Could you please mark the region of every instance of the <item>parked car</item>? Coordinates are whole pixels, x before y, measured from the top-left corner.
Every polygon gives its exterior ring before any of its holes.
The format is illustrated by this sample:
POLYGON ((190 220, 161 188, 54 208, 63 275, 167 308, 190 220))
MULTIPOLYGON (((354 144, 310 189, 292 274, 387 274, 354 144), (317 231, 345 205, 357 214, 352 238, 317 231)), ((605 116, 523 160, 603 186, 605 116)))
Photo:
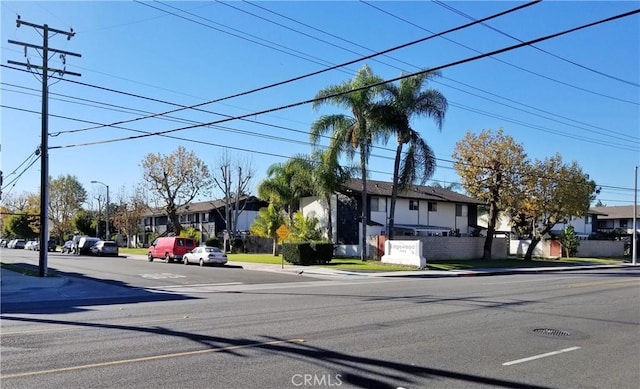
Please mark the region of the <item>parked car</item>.
POLYGON ((7 247, 9 241, 6 239, 1 239, 0 242, 0 247, 7 247))
POLYGON ((212 264, 223 265, 227 263, 227 257, 225 253, 220 249, 216 247, 206 246, 199 246, 188 252, 183 255, 183 262, 186 266, 190 263, 197 263, 201 266, 204 266, 206 264, 212 264))
POLYGON ((81 237, 77 245, 77 248, 75 254, 77 255, 81 255, 92 254, 91 247, 101 240, 100 239, 95 237, 81 237))
POLYGON ((34 248, 33 247, 36 242, 37 241, 29 240, 28 242, 27 240, 24 246, 24 249, 27 250, 34 250, 34 248))
POLYGON ((113 241, 106 241, 100 240, 91 247, 91 251, 93 255, 103 256, 118 256, 119 250, 117 243, 113 241))
POLYGON ((152 262, 154 258, 163 258, 168 264, 174 260, 180 261, 184 257, 182 256, 196 247, 196 243, 194 239, 181 237, 161 237, 156 239, 148 249, 148 261, 152 262))
POLYGON ((57 244, 55 240, 53 239, 49 239, 47 245, 47 250, 51 252, 51 251, 55 252, 57 248, 57 244))
POLYGON ((67 240, 61 247, 61 252, 64 253, 71 253, 72 251, 73 245, 73 241, 71 240, 67 240))
POLYGON ((24 239, 15 239, 15 241, 13 243, 11 248, 16 249, 24 249, 26 244, 26 240, 24 239))

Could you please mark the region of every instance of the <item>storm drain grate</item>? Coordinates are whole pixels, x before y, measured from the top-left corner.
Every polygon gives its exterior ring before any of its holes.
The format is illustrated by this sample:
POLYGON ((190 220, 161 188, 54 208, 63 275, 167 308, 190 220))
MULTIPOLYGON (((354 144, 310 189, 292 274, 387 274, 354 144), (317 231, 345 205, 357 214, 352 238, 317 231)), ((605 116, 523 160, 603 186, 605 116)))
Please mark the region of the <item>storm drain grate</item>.
POLYGON ((540 335, 551 336, 562 337, 571 336, 570 332, 562 330, 557 329, 543 328, 537 328, 539 329, 534 329, 533 332, 540 335))

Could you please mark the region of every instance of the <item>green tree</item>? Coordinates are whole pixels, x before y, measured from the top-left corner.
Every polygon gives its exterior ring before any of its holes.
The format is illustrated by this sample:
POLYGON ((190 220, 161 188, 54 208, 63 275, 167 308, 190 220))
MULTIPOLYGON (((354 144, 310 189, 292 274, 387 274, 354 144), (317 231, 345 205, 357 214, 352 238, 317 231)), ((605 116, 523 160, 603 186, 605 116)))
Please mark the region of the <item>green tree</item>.
POLYGON ((326 203, 327 213, 327 233, 329 240, 333 240, 332 198, 350 179, 354 169, 350 167, 345 167, 341 166, 336 158, 327 150, 323 151, 316 150, 311 154, 310 159, 313 165, 312 169, 312 183, 314 193, 322 199, 326 203))
POLYGON ((573 226, 569 225, 562 232, 560 236, 560 242, 566 257, 573 257, 578 252, 578 248, 580 244, 579 239, 575 231, 573 226))
POLYGON ((55 236, 63 237, 73 232, 74 228, 74 215, 81 209, 87 198, 87 192, 75 176, 68 175, 64 176, 60 175, 57 179, 50 180, 49 187, 49 219, 52 223, 51 230, 55 236))
POLYGON ((201 242, 202 233, 200 231, 193 227, 189 227, 181 230, 180 237, 190 238, 195 240, 197 242, 201 242))
POLYGON ((291 220, 301 197, 312 195, 312 179, 311 166, 305 158, 298 156, 283 163, 279 163, 270 165, 267 170, 267 178, 260 182, 258 186, 258 193, 260 198, 267 200, 277 208, 285 210, 291 220))
POLYGON ((206 194, 212 185, 211 175, 205 163, 196 156, 195 152, 188 150, 180 145, 171 155, 153 154, 148 154, 141 163, 146 188, 153 197, 163 205, 164 210, 170 221, 176 236, 180 234, 182 229, 177 212, 178 209, 188 204, 199 194, 206 194))
POLYGON ((313 105, 314 109, 326 104, 331 104, 349 110, 352 115, 338 114, 323 115, 312 124, 310 138, 312 143, 317 146, 322 136, 327 133, 331 133, 329 144, 330 159, 335 161, 343 152, 348 158, 353 158, 358 151, 362 184, 361 217, 361 259, 366 259, 366 232, 368 211, 367 206, 367 166, 372 147, 376 143, 384 139, 385 131, 371 116, 371 111, 376 99, 381 93, 383 79, 374 75, 369 67, 365 65, 361 68, 353 79, 337 85, 331 85, 319 91, 316 95, 316 100, 313 105))
POLYGON ((437 89, 424 89, 429 79, 440 76, 440 72, 429 72, 399 80, 399 84, 385 84, 383 92, 384 100, 374 108, 372 116, 397 138, 397 144, 393 172, 392 190, 387 228, 388 239, 393 239, 393 233, 395 214, 395 210, 398 192, 403 192, 413 184, 418 183, 422 185, 433 175, 436 165, 434 153, 429 145, 411 125, 412 119, 418 117, 428 117, 434 120, 439 131, 441 130, 448 105, 447 99, 437 89))
POLYGON ((98 222, 97 213, 93 211, 88 211, 83 209, 79 209, 75 214, 73 218, 73 224, 75 228, 80 234, 92 236, 97 234, 97 228, 98 222))
POLYGON ((26 214, 16 215, 11 215, 6 218, 3 227, 3 235, 12 236, 19 238, 22 238, 30 240, 37 236, 37 233, 33 230, 32 225, 33 219, 37 218, 26 214))
POLYGON ((282 213, 275 208, 274 204, 270 203, 268 207, 260 209, 253 223, 250 228, 251 233, 261 237, 265 237, 273 239, 273 255, 277 257, 277 238, 278 240, 277 229, 284 224, 285 219, 282 213))
POLYGON ((517 207, 519 211, 515 219, 516 223, 532 226, 532 240, 525 255, 525 260, 531 260, 536 245, 559 223, 563 222, 571 217, 582 217, 587 214, 591 202, 595 197, 596 185, 574 160, 571 164, 564 164, 560 153, 549 158, 534 161, 529 167, 523 181, 523 190, 519 196, 517 207))
POLYGON ((472 197, 485 202, 489 209, 488 229, 483 251, 483 258, 487 260, 491 259, 492 244, 495 233, 495 229, 500 211, 508 212, 514 208, 514 200, 520 196, 522 175, 526 161, 526 155, 522 146, 516 143, 512 137, 504 135, 501 128, 497 131, 485 130, 478 134, 468 132, 464 138, 456 143, 453 157, 455 161, 454 166, 461 180, 464 190, 472 197))
POLYGON ((318 227, 319 221, 317 218, 310 216, 305 216, 300 212, 296 212, 293 216, 293 218, 289 224, 290 234, 286 241, 295 242, 302 242, 319 241, 323 240, 323 231, 318 227))

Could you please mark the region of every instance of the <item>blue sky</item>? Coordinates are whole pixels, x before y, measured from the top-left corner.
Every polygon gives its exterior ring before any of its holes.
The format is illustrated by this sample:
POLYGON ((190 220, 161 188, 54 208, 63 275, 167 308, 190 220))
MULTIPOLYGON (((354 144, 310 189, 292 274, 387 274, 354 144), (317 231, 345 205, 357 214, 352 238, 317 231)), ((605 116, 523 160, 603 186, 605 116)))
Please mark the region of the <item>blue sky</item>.
MULTIPOLYGON (((329 106, 315 112, 309 104, 248 117, 252 122, 237 120, 170 133, 185 140, 157 136, 82 146, 87 143, 126 138, 145 132, 163 131, 266 110, 311 99, 321 88, 348 80, 365 63, 386 80, 401 74, 440 66, 519 43, 503 33, 527 41, 637 9, 638 1, 578 2, 546 1, 493 20, 486 26, 478 25, 345 67, 272 88, 200 107, 208 112, 185 110, 163 117, 148 118, 111 127, 96 127, 83 121, 110 124, 191 105, 214 100, 293 78, 425 37, 470 22, 455 10, 479 19, 525 3, 445 1, 446 8, 437 2, 359 1, 197 2, 69 1, 65 2, 1 1, 1 64, 10 60, 26 62, 22 47, 7 43, 8 39, 41 45, 42 37, 31 27, 16 28, 16 13, 25 21, 77 32, 71 41, 60 35, 50 38, 50 47, 83 54, 81 58, 68 57, 66 67, 82 77, 65 76, 63 81, 50 80, 49 170, 50 176, 75 175, 92 196, 105 189, 90 182, 96 179, 109 185, 113 199, 122 188, 129 190, 142 180, 140 163, 147 153, 170 154, 180 145, 192 150, 214 170, 226 145, 233 160, 251 161, 256 173, 254 187, 264 175, 268 165, 311 150, 308 134, 310 124, 322 114, 342 112, 329 106)), ((523 146, 529 157, 541 159, 560 152, 566 162, 575 160, 602 189, 598 198, 607 205, 633 205, 634 168, 640 161, 640 13, 535 44, 538 49, 525 47, 441 70, 442 77, 429 84, 447 96, 450 106, 441 132, 428 119, 413 122, 434 150, 439 164, 433 179, 445 183, 460 181, 450 161, 456 142, 470 132, 501 128, 523 146)), ((4 67, 0 69, 1 161, 6 195, 40 191, 40 162, 25 170, 40 142, 41 82, 32 74, 4 67)), ((395 142, 375 148, 370 161, 371 179, 391 181, 395 142)), ((30 63, 42 64, 38 53, 31 48, 27 53, 30 63)), ((55 56, 49 65, 63 66, 55 56)))

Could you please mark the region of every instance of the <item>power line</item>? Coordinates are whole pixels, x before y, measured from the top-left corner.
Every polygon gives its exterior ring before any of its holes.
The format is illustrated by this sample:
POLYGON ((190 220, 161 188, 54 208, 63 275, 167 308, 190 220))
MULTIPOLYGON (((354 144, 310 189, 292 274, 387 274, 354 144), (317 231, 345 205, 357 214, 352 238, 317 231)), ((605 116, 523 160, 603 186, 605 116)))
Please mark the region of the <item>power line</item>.
MULTIPOLYGON (((640 84, 630 81, 599 71, 563 57, 543 49, 534 45, 530 45, 530 47, 541 52, 558 59, 596 74, 633 86, 640 87, 640 84)), ((475 20, 475 18, 455 8, 454 7, 439 0, 432 0, 438 5, 470 20, 475 20)), ((502 35, 510 38, 519 42, 524 42, 516 37, 492 26, 483 22, 482 25, 502 35)))
POLYGON ((349 93, 385 84, 421 74, 437 71, 446 68, 477 60, 485 57, 510 51, 534 43, 540 42, 597 25, 615 20, 638 13, 640 9, 620 14, 576 27, 556 33, 548 35, 525 42, 476 56, 467 58, 436 67, 404 75, 377 83, 354 89, 343 93, 339 93, 334 96, 327 96, 321 99, 314 98, 260 111, 201 124, 160 131, 145 135, 107 140, 95 142, 89 142, 58 147, 76 147, 116 142, 125 140, 129 140, 156 135, 164 134, 226 122, 232 120, 237 120, 248 117, 260 115, 290 108, 349 93))
MULTIPOLYGON (((594 91, 578 86, 559 80, 553 78, 533 71, 511 63, 495 57, 491 57, 491 59, 520 70, 548 80, 575 89, 602 97, 630 104, 635 105, 640 105, 640 103, 633 101, 620 98, 594 91)), ((379 7, 375 6, 364 0, 359 0, 363 3, 386 14, 422 30, 431 33, 431 31, 423 27, 405 19, 395 15, 379 7)), ((481 53, 480 51, 446 37, 441 37, 443 39, 477 53, 481 53)), ((457 82, 456 80, 450 79, 452 81, 457 82)), ((442 78, 449 79, 446 76, 442 78)))

